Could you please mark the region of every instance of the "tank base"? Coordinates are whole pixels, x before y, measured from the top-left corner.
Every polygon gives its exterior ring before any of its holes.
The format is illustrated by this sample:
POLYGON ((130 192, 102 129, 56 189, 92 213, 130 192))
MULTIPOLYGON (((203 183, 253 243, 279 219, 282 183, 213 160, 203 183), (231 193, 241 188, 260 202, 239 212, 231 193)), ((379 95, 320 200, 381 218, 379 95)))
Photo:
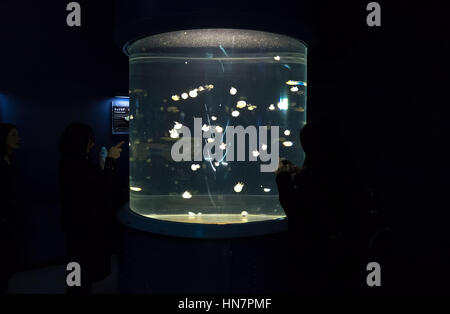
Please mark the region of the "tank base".
POLYGON ((207 214, 191 217, 187 215, 169 215, 145 216, 137 214, 130 210, 127 204, 117 215, 118 220, 123 224, 131 228, 147 232, 169 236, 191 238, 214 239, 237 238, 259 236, 284 232, 288 230, 287 216, 275 215, 249 215, 245 217, 241 215, 215 215, 207 214))
POLYGON ((287 275, 288 243, 288 237, 286 232, 254 237, 219 239, 197 239, 165 236, 136 230, 123 226, 119 254, 119 292, 127 294, 272 294, 288 293, 287 275))

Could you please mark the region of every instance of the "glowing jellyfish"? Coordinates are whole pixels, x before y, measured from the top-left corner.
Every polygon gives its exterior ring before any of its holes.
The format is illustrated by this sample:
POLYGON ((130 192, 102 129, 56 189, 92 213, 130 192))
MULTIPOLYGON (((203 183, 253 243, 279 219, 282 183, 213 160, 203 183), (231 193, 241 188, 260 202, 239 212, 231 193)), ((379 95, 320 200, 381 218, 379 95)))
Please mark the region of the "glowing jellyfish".
POLYGON ((213 138, 209 138, 208 137, 207 142, 210 143, 214 142, 214 139, 213 138))
POLYGON ((290 89, 292 92, 297 92, 299 90, 297 86, 295 86, 290 89))
POLYGON ((182 195, 182 197, 186 199, 190 199, 192 196, 192 195, 189 191, 185 191, 182 195))
POLYGON ((275 111, 275 107, 272 103, 269 107, 269 110, 273 111, 274 109, 275 111))
POLYGON ((264 192, 269 192, 272 190, 269 188, 264 188, 264 190, 263 188, 264 192))
POLYGON ((181 129, 182 125, 182 124, 176 121, 175 122, 174 129, 176 130, 181 129))
POLYGON ((219 126, 215 126, 217 127, 215 128, 218 133, 222 133, 223 132, 223 128, 219 126))
POLYGON ((177 95, 173 95, 172 98, 172 100, 177 101, 181 98, 177 95))
POLYGON ((248 212, 246 211, 242 211, 241 214, 242 216, 246 217, 248 214, 248 212))
POLYGON ((258 157, 260 153, 256 150, 252 151, 253 158, 254 157, 258 157))
POLYGON ((190 212, 189 210, 188 215, 192 217, 196 215, 195 214, 194 212, 190 212))
POLYGON ((267 145, 266 144, 262 144, 261 149, 263 150, 267 150, 267 145))
POLYGON ((130 185, 130 190, 137 192, 143 191, 142 190, 142 188, 138 187, 131 187, 130 185))
POLYGON ((236 110, 235 109, 232 113, 233 118, 234 117, 238 117, 240 114, 240 112, 236 110))
POLYGON ((187 93, 184 93, 180 96, 184 99, 187 99, 189 97, 187 93))
POLYGON ((279 61, 280 60, 280 56, 274 56, 274 60, 279 61))
POLYGON ((197 215, 200 216, 203 214, 200 212, 198 212, 197 215))
POLYGON ((133 115, 129 115, 129 119, 131 120, 135 118, 134 117, 133 115))
POLYGON ((215 162, 214 164, 217 168, 220 164, 219 162, 215 162))
POLYGON ((257 108, 257 107, 253 105, 250 105, 246 108, 251 111, 257 108))
POLYGON ((239 182, 234 186, 234 191, 238 193, 242 191, 244 184, 245 183, 239 182))
POLYGON ((222 150, 225 150, 226 149, 226 145, 227 144, 224 143, 220 144, 219 148, 222 150))
POLYGON ((217 119, 217 117, 216 116, 213 116, 212 115, 211 120, 216 121, 217 119))
POLYGON ((299 85, 300 83, 300 81, 299 81, 290 80, 286 82, 286 84, 292 86, 299 85))
POLYGON ((202 127, 202 131, 206 132, 209 131, 210 127, 208 125, 204 124, 202 127))
POLYGON ((277 105, 280 110, 287 110, 288 108, 288 100, 287 98, 283 98, 277 105))
POLYGON ((214 87, 213 83, 212 85, 211 83, 208 87, 211 89, 215 88, 214 87))
POLYGON ((285 130, 284 133, 284 135, 289 136, 291 132, 289 131, 291 130, 285 130))
POLYGON ((197 97, 198 93, 197 95, 197 89, 193 89, 195 90, 191 90, 189 93, 189 96, 193 98, 197 97))
POLYGON ((237 93, 237 89, 233 87, 231 87, 230 92, 231 95, 235 95, 237 93))
POLYGON ((200 167, 200 165, 198 164, 192 164, 191 166, 191 170, 194 171, 198 170, 200 167))
POLYGON ((290 147, 294 144, 290 141, 284 141, 283 144, 285 147, 290 147))
POLYGON ((202 86, 201 85, 198 89, 198 91, 204 91, 204 87, 202 86))
POLYGON ((236 107, 241 109, 246 107, 247 104, 246 103, 244 100, 239 100, 237 103, 236 107))
POLYGON ((172 138, 178 138, 179 136, 179 132, 178 134, 177 130, 173 129, 171 130, 169 130, 170 136, 172 138))

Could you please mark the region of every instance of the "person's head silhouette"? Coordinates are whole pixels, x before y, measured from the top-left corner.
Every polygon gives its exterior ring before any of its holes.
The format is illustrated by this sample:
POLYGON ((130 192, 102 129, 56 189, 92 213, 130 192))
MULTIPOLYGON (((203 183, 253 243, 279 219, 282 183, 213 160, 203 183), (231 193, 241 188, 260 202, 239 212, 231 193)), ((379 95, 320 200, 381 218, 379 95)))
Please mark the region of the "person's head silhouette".
POLYGON ((15 150, 19 148, 20 144, 20 139, 19 134, 17 128, 14 124, 6 123, 0 123, 0 157, 5 160, 10 161, 11 156, 15 150))
POLYGON ((94 145, 95 142, 94 133, 91 127, 85 124, 78 122, 73 122, 65 129, 63 134, 59 143, 59 149, 60 153, 64 155, 83 156, 87 155, 94 145))
POLYGON ((306 124, 300 132, 300 141, 306 156, 305 163, 306 165, 317 164, 323 164, 335 161, 340 157, 343 143, 340 136, 338 127, 334 121, 324 118, 316 122, 306 124))

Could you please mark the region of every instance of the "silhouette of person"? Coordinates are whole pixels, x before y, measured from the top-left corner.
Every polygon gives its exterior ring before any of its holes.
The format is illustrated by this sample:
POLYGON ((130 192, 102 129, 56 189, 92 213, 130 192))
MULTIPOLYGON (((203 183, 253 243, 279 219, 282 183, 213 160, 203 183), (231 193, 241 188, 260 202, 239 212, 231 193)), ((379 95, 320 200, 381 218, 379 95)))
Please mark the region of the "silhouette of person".
POLYGON ((111 237, 114 215, 112 208, 110 192, 113 174, 115 170, 115 160, 119 158, 123 141, 109 149, 102 165, 91 163, 89 159, 89 154, 95 143, 93 130, 88 125, 73 121, 65 130, 59 144, 59 150, 61 154, 59 177, 61 200, 63 215, 63 228, 65 233, 68 262, 78 262, 81 268, 81 287, 68 287, 67 292, 71 294, 88 294, 92 292, 92 283, 104 279, 110 272, 110 259, 112 248, 111 237))
POLYGON ((364 195, 355 168, 350 161, 348 152, 340 135, 337 126, 331 121, 325 119, 314 124, 307 123, 300 133, 300 140, 306 156, 303 167, 299 168, 286 159, 280 159, 276 177, 280 202, 288 218, 290 249, 290 266, 291 276, 290 289, 292 293, 311 294, 354 294, 365 282, 365 277, 361 276, 365 268, 364 262, 367 236, 364 230, 365 222, 364 195))
POLYGON ((20 139, 18 131, 15 125, 6 123, 0 123, 0 201, 1 205, 0 210, 0 248, 1 252, 0 265, 0 295, 7 292, 10 277, 15 265, 17 256, 17 250, 13 234, 14 218, 16 213, 15 194, 13 175, 11 168, 12 156, 15 150, 19 148, 20 144, 20 139))

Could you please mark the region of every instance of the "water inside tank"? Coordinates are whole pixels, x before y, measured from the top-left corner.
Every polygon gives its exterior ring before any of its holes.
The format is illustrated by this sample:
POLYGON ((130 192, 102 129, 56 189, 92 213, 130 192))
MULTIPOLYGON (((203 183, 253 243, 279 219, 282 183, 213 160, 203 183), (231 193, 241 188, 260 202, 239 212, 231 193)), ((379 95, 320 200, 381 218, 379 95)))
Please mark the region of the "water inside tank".
POLYGON ((301 41, 281 35, 257 31, 221 29, 191 30, 155 35, 138 40, 128 47, 130 71, 130 207, 134 212, 147 217, 172 221, 211 224, 243 223, 281 218, 286 216, 279 203, 274 171, 277 167, 279 157, 287 158, 298 165, 302 165, 304 156, 299 140, 299 132, 306 122, 306 47, 301 41))

